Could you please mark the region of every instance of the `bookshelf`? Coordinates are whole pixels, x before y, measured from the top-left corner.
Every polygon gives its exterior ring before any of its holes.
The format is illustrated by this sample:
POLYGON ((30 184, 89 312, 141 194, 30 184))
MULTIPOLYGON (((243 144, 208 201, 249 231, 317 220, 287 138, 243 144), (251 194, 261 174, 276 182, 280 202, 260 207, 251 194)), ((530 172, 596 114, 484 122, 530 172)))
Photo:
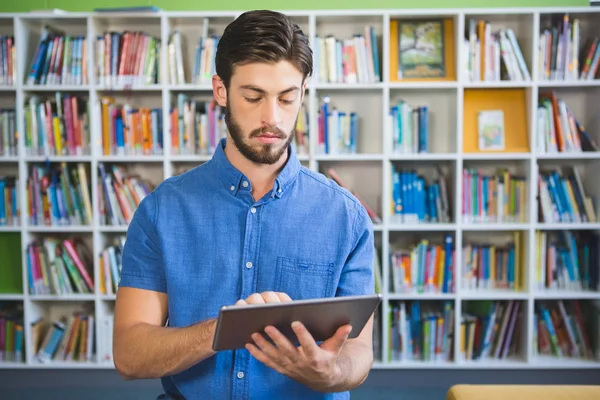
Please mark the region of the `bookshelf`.
MULTIPOLYGON (((566 8, 327 10, 288 11, 314 43, 317 36, 335 35, 339 39, 350 38, 369 24, 377 38, 381 79, 338 83, 316 75, 309 83, 305 104, 308 114, 309 142, 307 152, 299 155, 303 165, 325 174, 332 168, 382 219, 374 225, 376 250, 382 270, 383 301, 377 323, 377 359, 373 368, 386 369, 420 368, 429 369, 478 368, 507 369, 600 368, 600 356, 590 360, 536 354, 538 305, 559 301, 600 302, 600 291, 544 287, 540 281, 537 250, 542 232, 550 236, 565 231, 600 232, 600 222, 542 222, 538 204, 538 176, 549 169, 577 166, 587 195, 600 196, 595 172, 600 164, 600 151, 550 153, 543 150, 538 141, 538 102, 541 94, 553 90, 557 97, 564 100, 595 141, 600 141, 597 101, 600 97, 600 80, 544 79, 540 66, 540 33, 553 16, 567 15, 580 21, 582 40, 599 35, 600 8, 566 8), (397 80, 390 64, 397 51, 389 48, 394 39, 389 30, 396 23, 419 18, 430 19, 443 18, 450 21, 446 33, 452 40, 448 80, 397 80), (496 28, 513 29, 531 80, 473 80, 463 66, 470 48, 462 45, 471 20, 487 20, 496 28), (404 313, 412 314, 414 305, 443 314, 449 304, 455 316, 448 325, 457 338, 443 348, 450 358, 402 359, 391 355, 390 311, 404 303, 404 313), (448 237, 455 249, 452 264, 455 276, 445 292, 394 290, 394 251, 416 247, 421 241, 442 246, 448 237), (441 170, 445 178, 448 218, 426 223, 409 216, 405 221, 391 209, 394 173, 416 171, 424 177, 424 185, 434 185, 441 170), (458 339, 464 315, 475 320, 488 301, 497 301, 498 323, 516 318, 514 334, 505 358, 465 359, 458 339), (486 174, 493 183, 500 167, 522 183, 506 190, 520 199, 519 208, 499 218, 495 208, 489 207, 485 218, 472 218, 477 201, 465 194, 465 172, 486 174), (325 95, 337 109, 358 114, 356 153, 324 153, 319 142, 318 114, 325 95), (402 102, 414 108, 428 106, 428 153, 396 151, 389 117, 391 108, 402 102), (477 152, 477 105, 489 103, 503 109, 508 127, 518 133, 507 138, 507 151, 477 152), (462 248, 491 245, 499 253, 515 256, 520 262, 509 278, 496 275, 467 279, 462 274, 469 254, 462 248), (520 242, 518 254, 510 253, 510 243, 520 242)), ((16 189, 21 215, 18 224, 0 226, 0 242, 21 244, 15 258, 19 265, 1 265, 3 273, 13 267, 9 289, 0 295, 0 303, 20 306, 23 311, 24 358, 22 362, 0 361, 0 368, 115 368, 103 355, 110 352, 110 316, 114 309, 115 295, 102 293, 100 252, 126 234, 127 223, 109 224, 100 217, 101 166, 109 172, 114 164, 154 185, 171 176, 208 160, 211 155, 176 153, 172 148, 170 110, 177 105, 180 94, 203 102, 211 99, 210 79, 193 78, 195 46, 199 36, 218 34, 241 12, 164 12, 133 14, 72 13, 60 14, 15 13, 0 15, 0 35, 15 36, 15 83, 0 86, 0 108, 15 108, 17 133, 25 132, 27 111, 33 99, 40 104, 59 93, 80 99, 80 111, 89 105, 87 119, 81 116, 80 128, 89 134, 89 143, 71 155, 47 156, 28 153, 26 135, 19 134, 18 153, 0 155, 0 175, 20 177, 16 189), (147 83, 132 85, 97 78, 95 64, 98 55, 88 41, 80 62, 88 78, 64 83, 32 84, 26 80, 44 25, 54 26, 75 37, 95 38, 105 32, 142 31, 160 41, 158 72, 146 65, 147 83), (61 168, 64 164, 81 173, 77 178, 87 179, 92 217, 89 224, 42 226, 27 223, 26 178, 36 166, 61 168), (30 294, 27 261, 28 244, 49 237, 61 240, 80 236, 91 256, 92 293, 56 294, 30 294), (95 349, 91 357, 80 361, 39 361, 33 350, 34 321, 41 317, 52 319, 70 315, 77 310, 94 314, 95 349), (104 154, 102 144, 102 110, 97 105, 108 96, 117 104, 162 113, 154 128, 161 130, 160 149, 152 146, 146 154, 104 154), (185 80, 170 80, 167 45, 176 31, 181 37, 185 80)), ((597 327, 589 333, 597 352, 600 338, 597 327)), ((590 202, 596 216, 600 210, 595 202, 590 202)), ((598 320, 598 310, 591 320, 598 320)))

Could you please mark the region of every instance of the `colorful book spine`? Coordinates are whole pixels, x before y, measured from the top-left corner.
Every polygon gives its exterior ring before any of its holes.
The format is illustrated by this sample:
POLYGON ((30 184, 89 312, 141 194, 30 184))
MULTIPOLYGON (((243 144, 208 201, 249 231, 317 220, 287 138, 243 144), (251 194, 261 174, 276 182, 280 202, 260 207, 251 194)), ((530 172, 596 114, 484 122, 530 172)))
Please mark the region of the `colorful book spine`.
POLYGON ((394 245, 391 254, 391 291, 395 293, 452 293, 454 289, 454 282, 455 270, 454 265, 455 255, 454 241, 452 235, 446 235, 442 244, 436 244, 429 240, 424 239, 411 247, 398 248, 394 245))
POLYGON ((341 110, 332 104, 330 96, 324 96, 322 100, 322 104, 318 112, 318 121, 317 148, 319 153, 331 155, 342 154, 356 154, 359 130, 360 119, 357 112, 346 110, 341 110))
POLYGON ((398 361, 447 362, 453 360, 454 325, 454 307, 452 302, 444 301, 441 305, 436 303, 424 301, 395 301, 390 304, 389 313, 387 317, 389 322, 389 344, 387 357, 389 361, 398 361))
POLYGON ((374 27, 367 24, 364 28, 364 32, 354 34, 351 38, 338 38, 332 35, 317 35, 312 45, 314 62, 315 80, 320 83, 347 83, 352 84, 361 83, 371 84, 381 82, 380 55, 380 40, 374 27))
POLYGON ((53 97, 44 98, 38 95, 31 96, 26 103, 24 111, 25 117, 25 127, 24 144, 27 155, 34 156, 38 155, 49 156, 78 156, 91 154, 90 144, 91 140, 90 127, 90 119, 87 99, 82 96, 67 94, 60 92, 56 92, 53 97))

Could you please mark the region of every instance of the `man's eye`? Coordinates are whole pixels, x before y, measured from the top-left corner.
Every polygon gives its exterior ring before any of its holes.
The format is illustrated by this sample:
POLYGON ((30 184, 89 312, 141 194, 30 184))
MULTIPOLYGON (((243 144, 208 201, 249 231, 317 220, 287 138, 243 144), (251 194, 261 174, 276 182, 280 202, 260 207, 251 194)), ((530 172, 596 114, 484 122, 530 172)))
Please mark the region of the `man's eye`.
POLYGON ((256 103, 261 100, 260 99, 260 98, 246 98, 247 101, 251 103, 256 103))
POLYGON ((295 101, 293 100, 289 100, 281 99, 281 102, 285 103, 283 104, 288 104, 288 105, 293 103, 295 101))

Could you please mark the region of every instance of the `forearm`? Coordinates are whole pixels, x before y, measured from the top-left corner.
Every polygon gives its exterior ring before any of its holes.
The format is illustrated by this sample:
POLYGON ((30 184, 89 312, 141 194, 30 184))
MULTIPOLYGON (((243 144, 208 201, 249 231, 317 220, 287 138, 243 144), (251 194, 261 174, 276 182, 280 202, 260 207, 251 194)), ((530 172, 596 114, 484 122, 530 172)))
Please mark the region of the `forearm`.
POLYGON ((337 378, 327 390, 329 392, 338 392, 351 390, 359 386, 366 380, 373 363, 373 356, 372 347, 365 344, 359 341, 348 341, 344 346, 340 352, 337 362, 339 369, 339 374, 337 378))
POLYGON ((135 379, 156 378, 177 373, 190 367, 213 355, 212 344, 216 323, 215 318, 187 327, 181 328, 157 326, 143 323, 136 324, 120 331, 114 343, 114 359, 116 368, 125 379, 135 379))

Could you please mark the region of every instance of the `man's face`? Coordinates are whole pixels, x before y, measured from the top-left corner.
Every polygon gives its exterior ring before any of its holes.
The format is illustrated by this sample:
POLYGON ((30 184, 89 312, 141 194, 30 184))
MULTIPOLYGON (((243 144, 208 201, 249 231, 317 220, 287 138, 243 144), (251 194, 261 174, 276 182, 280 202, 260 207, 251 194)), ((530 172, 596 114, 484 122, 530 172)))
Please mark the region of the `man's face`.
MULTIPOLYGON (((235 145, 242 155, 254 163, 263 164, 275 164, 286 151, 295 134, 295 128, 299 110, 301 106, 304 93, 303 78, 302 73, 288 62, 283 61, 276 64, 254 63, 235 67, 232 76, 229 89, 226 95, 225 106, 227 110, 225 120, 229 133, 235 145)), ((216 98, 220 105, 222 99, 216 98)))

